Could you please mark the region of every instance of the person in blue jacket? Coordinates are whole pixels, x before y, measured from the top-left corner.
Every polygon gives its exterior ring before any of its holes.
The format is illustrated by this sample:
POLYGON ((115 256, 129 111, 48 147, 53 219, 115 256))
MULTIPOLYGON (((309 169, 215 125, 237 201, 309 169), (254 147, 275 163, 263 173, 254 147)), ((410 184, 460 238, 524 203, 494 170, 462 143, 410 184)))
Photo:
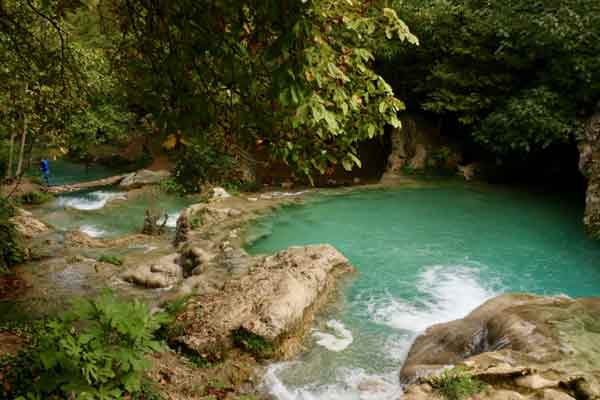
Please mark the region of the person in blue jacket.
POLYGON ((40 169, 42 173, 47 186, 51 186, 50 185, 49 179, 50 175, 49 161, 46 159, 42 159, 40 162, 40 169))

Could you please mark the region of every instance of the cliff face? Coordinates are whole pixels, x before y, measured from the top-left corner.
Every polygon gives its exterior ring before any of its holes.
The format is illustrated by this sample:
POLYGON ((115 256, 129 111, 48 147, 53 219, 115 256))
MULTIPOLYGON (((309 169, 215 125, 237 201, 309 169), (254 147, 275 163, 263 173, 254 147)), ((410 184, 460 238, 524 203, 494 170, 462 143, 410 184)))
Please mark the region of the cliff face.
POLYGON ((596 111, 592 117, 587 121, 584 132, 584 136, 579 144, 580 159, 579 164, 580 171, 587 178, 588 184, 586 196, 586 206, 584 218, 584 222, 586 230, 592 237, 600 239, 600 102, 596 111))

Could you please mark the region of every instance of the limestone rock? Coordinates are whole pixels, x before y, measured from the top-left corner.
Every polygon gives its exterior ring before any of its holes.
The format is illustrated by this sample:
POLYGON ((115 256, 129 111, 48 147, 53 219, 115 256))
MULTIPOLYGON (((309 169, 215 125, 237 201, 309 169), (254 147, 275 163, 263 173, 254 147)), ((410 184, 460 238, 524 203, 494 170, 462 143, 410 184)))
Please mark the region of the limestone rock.
POLYGON ((557 390, 551 389, 547 389, 542 392, 537 398, 537 399, 542 400, 575 400, 575 398, 563 392, 557 390))
POLYGON ((39 220, 34 217, 32 213, 22 209, 17 209, 15 216, 9 220, 14 224, 17 231, 24 237, 28 239, 36 237, 45 233, 49 231, 48 226, 39 220))
POLYGON ((211 193, 211 199, 212 201, 216 201, 224 199, 231 197, 231 196, 224 188, 220 187, 213 187, 211 193))
POLYGON ((516 385, 524 388, 536 390, 539 389, 558 387, 559 383, 558 381, 554 381, 546 379, 538 374, 534 374, 516 378, 515 381, 516 385))
MULTIPOLYGON (((186 321, 185 334, 175 340, 197 354, 211 354, 215 357, 222 357, 233 344, 231 338, 232 333, 241 328, 250 333, 259 336, 279 349, 292 349, 284 343, 294 337, 294 333, 303 331, 313 312, 318 309, 334 285, 336 278, 339 274, 353 270, 348 261, 342 254, 329 245, 317 245, 304 247, 294 247, 271 256, 255 259, 243 253, 239 255, 241 262, 245 256, 246 271, 237 278, 226 282, 220 292, 200 294, 191 301, 180 319, 186 321)), ((201 274, 197 279, 203 279, 201 274)))
POLYGON ((119 187, 126 189, 132 189, 141 187, 147 185, 151 185, 160 183, 163 180, 171 176, 171 172, 164 170, 154 171, 143 169, 127 175, 120 181, 119 187))
POLYGON ((587 178, 588 184, 586 195, 586 207, 584 217, 584 224, 587 231, 591 236, 600 239, 600 103, 598 103, 596 113, 589 118, 586 124, 583 137, 578 146, 580 155, 579 168, 583 175, 587 178))
POLYGON ((142 286, 149 288, 166 288, 178 283, 183 279, 183 274, 181 266, 177 263, 179 256, 178 254, 171 254, 160 258, 154 263, 147 265, 142 265, 128 269, 121 276, 123 280, 142 286))
POLYGON ((600 298, 541 297, 521 294, 508 294, 489 300, 463 319, 432 326, 414 342, 400 374, 401 382, 408 383, 420 382, 422 377, 432 374, 439 367, 445 365, 464 365, 474 377, 491 384, 488 395, 478 395, 473 398, 498 399, 510 398, 500 394, 500 390, 513 389, 527 399, 568 399, 570 395, 556 390, 560 388, 569 388, 585 399, 600 399, 600 322, 600 298))
POLYGON ((398 129, 394 129, 391 133, 391 152, 388 158, 388 164, 386 170, 386 174, 401 174, 405 168, 416 170, 422 170, 429 167, 449 169, 456 170, 462 158, 459 152, 455 151, 448 141, 441 134, 439 128, 433 126, 424 119, 416 115, 404 115, 402 118, 402 128, 398 129))

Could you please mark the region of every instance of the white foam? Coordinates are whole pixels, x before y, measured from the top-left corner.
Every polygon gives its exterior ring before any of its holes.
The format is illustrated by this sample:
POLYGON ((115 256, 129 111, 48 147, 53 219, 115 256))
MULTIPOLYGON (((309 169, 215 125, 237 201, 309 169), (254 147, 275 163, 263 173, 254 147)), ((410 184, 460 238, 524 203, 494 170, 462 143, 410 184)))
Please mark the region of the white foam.
MULTIPOLYGON (((264 388, 278 400, 397 400, 402 394, 402 388, 398 381, 398 369, 405 358, 415 337, 431 325, 463 317, 487 300, 495 295, 494 291, 484 287, 479 278, 479 269, 461 265, 440 266, 428 266, 418 275, 416 284, 417 294, 414 300, 401 299, 388 294, 359 302, 366 303, 366 310, 373 321, 397 329, 397 333, 390 336, 381 348, 374 351, 383 351, 381 356, 393 361, 397 367, 378 374, 368 373, 360 368, 350 368, 344 367, 336 369, 335 383, 327 383, 319 381, 301 385, 285 384, 282 378, 288 368, 301 370, 297 363, 280 363, 271 365, 268 369, 263 382, 264 388)), ((341 351, 352 344, 352 333, 337 320, 328 321, 327 326, 332 332, 313 331, 318 344, 332 351, 341 351)))
POLYGON ((106 235, 107 232, 95 226, 91 225, 81 225, 79 229, 80 231, 93 238, 97 238, 106 235))
POLYGON ((345 350, 353 341, 353 337, 351 331, 346 328, 343 323, 337 320, 329 320, 326 324, 327 328, 332 331, 332 333, 319 331, 320 330, 314 330, 312 335, 316 339, 316 343, 326 348, 331 351, 338 352, 345 350))
POLYGON ((278 400, 396 400, 403 393, 398 381, 397 370, 383 375, 372 375, 359 368, 339 368, 336 372, 336 382, 319 386, 311 385, 295 388, 289 388, 281 381, 280 374, 288 368, 293 367, 295 363, 278 363, 272 365, 268 368, 263 381, 263 387, 278 400))
POLYGON ((58 206, 63 207, 67 207, 85 211, 101 209, 109 202, 113 200, 127 200, 126 192, 113 192, 100 190, 88 193, 84 196, 80 196, 76 197, 68 196, 59 197, 57 201, 58 206))
POLYGON ((175 228, 177 223, 177 221, 181 213, 180 211, 176 211, 178 212, 174 212, 168 213, 168 217, 166 222, 166 226, 170 228, 175 228))
POLYGON ((486 288, 478 281, 478 270, 467 266, 438 266, 428 267, 419 275, 417 285, 420 301, 413 302, 389 296, 370 305, 374 321, 385 324, 394 328, 419 333, 431 325, 461 318, 495 295, 494 291, 486 288))

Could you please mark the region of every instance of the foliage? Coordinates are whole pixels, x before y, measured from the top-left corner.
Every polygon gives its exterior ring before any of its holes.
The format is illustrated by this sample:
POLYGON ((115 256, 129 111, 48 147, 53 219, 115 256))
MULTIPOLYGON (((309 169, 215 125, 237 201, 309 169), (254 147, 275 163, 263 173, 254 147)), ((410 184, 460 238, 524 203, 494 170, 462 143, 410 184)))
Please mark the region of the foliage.
POLYGON ((9 199, 0 196, 0 242, 2 245, 0 256, 0 273, 7 272, 9 268, 25 260, 26 252, 19 234, 10 219, 15 213, 15 208, 9 199))
POLYGON ((273 345, 260 336, 248 331, 243 328, 239 328, 232 332, 232 339, 235 345, 259 359, 272 357, 274 352, 273 345))
POLYGON ((164 312, 163 322, 161 326, 156 332, 156 337, 161 340, 169 341, 170 338, 174 337, 181 336, 186 326, 186 323, 177 320, 177 315, 182 312, 193 295, 189 293, 189 295, 180 296, 165 302, 161 305, 164 312))
MULTIPOLYGON (((374 52, 381 43, 393 39, 416 43, 416 39, 392 9, 385 7, 386 1, 361 2, 328 0, 264 2, 252 1, 242 4, 232 0, 222 0, 211 3, 210 7, 193 0, 157 4, 148 0, 137 0, 125 3, 116 3, 113 12, 123 33, 117 46, 121 51, 114 64, 126 79, 128 96, 131 102, 144 111, 150 130, 167 135, 179 135, 185 142, 210 138, 227 152, 238 156, 243 149, 252 151, 266 149, 274 157, 285 161, 301 174, 325 173, 330 166, 340 163, 348 169, 360 164, 357 154, 357 142, 382 134, 385 123, 400 125, 395 113, 404 107, 387 83, 373 71, 374 52)), ((201 149, 195 148, 190 151, 193 156, 208 157, 199 153, 201 149)), ((181 175, 199 171, 189 171, 180 166, 181 175)))
POLYGON ((436 390, 442 394, 447 400, 460 400, 469 397, 482 391, 485 389, 485 384, 475 378, 464 368, 456 367, 457 368, 447 369, 438 376, 434 376, 427 379, 428 383, 436 390))
POLYGON ((163 180, 159 183, 159 188, 164 192, 170 194, 183 194, 186 192, 184 186, 177 181, 176 179, 172 178, 168 178, 163 180))
POLYGON ((30 191, 19 196, 19 203, 26 205, 39 205, 47 202, 53 199, 55 197, 51 194, 43 191, 30 191))
POLYGON ((398 13, 415 31, 421 42, 420 47, 399 48, 389 62, 384 63, 382 73, 402 95, 411 99, 410 107, 436 114, 451 126, 457 121, 460 125, 458 130, 471 132, 475 140, 500 155, 520 155, 542 150, 552 144, 572 140, 578 133, 577 118, 589 112, 600 98, 600 29, 600 3, 593 0, 539 1, 516 0, 509 2, 492 2, 481 0, 469 0, 458 2, 447 0, 404 0, 394 2, 398 13))
POLYGON ((104 399, 121 398, 125 393, 136 394, 142 392, 143 376, 150 365, 145 354, 161 349, 159 343, 153 339, 153 333, 160 325, 162 316, 156 315, 152 316, 148 306, 137 301, 129 302, 121 302, 111 293, 107 291, 95 300, 81 300, 74 303, 71 311, 58 320, 52 320, 38 333, 27 351, 19 355, 10 369, 13 395, 27 399, 32 398, 51 398, 104 399), (26 375, 14 375, 18 371, 28 371, 26 375))
POLYGON ((220 150, 216 145, 204 140, 198 140, 186 146, 179 153, 175 167, 175 171, 174 176, 179 188, 183 188, 183 193, 195 193, 200 191, 203 184, 208 183, 218 183, 230 179, 234 173, 234 159, 224 151, 220 150))
POLYGON ((100 262, 108 263, 117 266, 121 266, 123 265, 123 261, 122 257, 115 255, 102 254, 97 260, 100 262))

